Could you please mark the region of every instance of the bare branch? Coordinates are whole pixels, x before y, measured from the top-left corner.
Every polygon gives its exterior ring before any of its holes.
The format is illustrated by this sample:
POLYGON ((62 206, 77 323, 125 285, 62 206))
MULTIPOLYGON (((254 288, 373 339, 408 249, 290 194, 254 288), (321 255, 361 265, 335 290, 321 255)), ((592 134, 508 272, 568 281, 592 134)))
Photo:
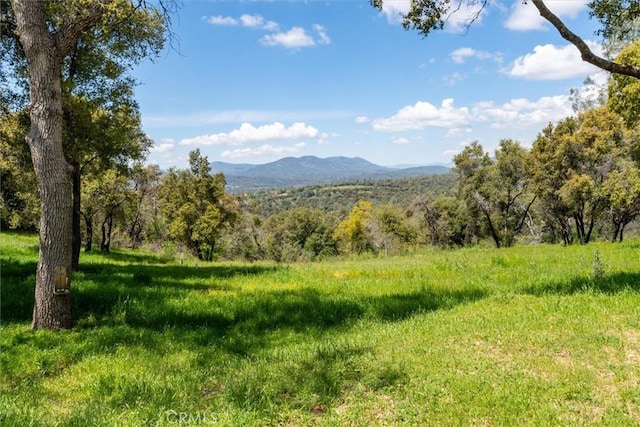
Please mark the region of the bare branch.
POLYGON ((541 16, 552 24, 559 32, 562 37, 577 47, 581 54, 583 61, 590 63, 602 69, 612 73, 625 75, 640 79, 640 67, 626 64, 620 64, 600 57, 593 53, 583 39, 568 29, 566 25, 554 14, 549 10, 542 0, 532 0, 532 2, 538 10, 541 16))
MULTIPOLYGON (((467 35, 472 25, 479 20, 483 12, 486 7, 489 0, 466 0, 467 7, 472 7, 478 5, 480 5, 475 12, 465 18, 464 29, 465 29, 464 34, 467 35)), ((462 0, 460 0, 457 6, 453 9, 449 10, 448 15, 444 18, 443 22, 447 23, 451 18, 454 14, 460 11, 462 7, 462 0)))

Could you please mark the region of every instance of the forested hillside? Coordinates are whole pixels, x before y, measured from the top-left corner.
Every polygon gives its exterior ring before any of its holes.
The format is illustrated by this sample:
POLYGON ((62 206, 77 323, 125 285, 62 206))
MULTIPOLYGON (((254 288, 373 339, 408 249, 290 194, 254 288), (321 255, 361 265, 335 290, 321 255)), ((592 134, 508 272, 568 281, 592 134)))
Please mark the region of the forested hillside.
POLYGON ((332 185, 318 185, 281 189, 266 190, 247 194, 243 196, 257 205, 261 216, 267 216, 278 213, 282 213, 295 207, 303 207, 331 212, 345 216, 359 200, 367 200, 376 205, 383 204, 391 204, 401 206, 408 206, 415 197, 430 194, 434 196, 450 196, 454 194, 457 177, 454 173, 436 175, 430 175, 411 178, 378 180, 364 180, 332 185))
POLYGON ((223 173, 227 179, 227 188, 229 192, 234 193, 254 192, 262 190, 290 188, 305 186, 322 185, 363 181, 407 178, 450 173, 450 168, 435 165, 425 166, 394 168, 380 166, 361 158, 336 157, 320 158, 313 156, 287 157, 274 162, 258 165, 212 162, 211 167, 213 171, 223 173))

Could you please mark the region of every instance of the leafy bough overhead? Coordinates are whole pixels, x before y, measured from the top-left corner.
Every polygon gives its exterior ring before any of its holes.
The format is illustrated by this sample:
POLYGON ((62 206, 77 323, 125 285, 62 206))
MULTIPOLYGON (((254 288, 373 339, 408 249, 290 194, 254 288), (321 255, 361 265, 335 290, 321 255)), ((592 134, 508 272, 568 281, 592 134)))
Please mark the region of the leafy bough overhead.
MULTIPOLYGON (((487 6, 488 0, 412 0, 409 10, 402 17, 402 24, 405 29, 416 30, 426 37, 432 30, 441 30, 451 15, 466 6, 473 6, 468 9, 476 11, 471 16, 467 17, 466 25, 468 27, 478 20, 483 9, 487 6)), ((595 32, 608 40, 624 41, 629 42, 633 40, 633 24, 640 20, 640 3, 636 0, 593 0, 588 3, 590 11, 590 16, 598 20, 602 27, 595 32)), ((596 55, 582 38, 570 30, 562 20, 550 10, 542 0, 523 0, 523 5, 530 1, 536 7, 540 15, 554 26, 563 38, 574 45, 580 52, 583 61, 614 74, 624 75, 640 79, 640 66, 609 59, 596 55)), ((371 5, 381 10, 384 3, 391 0, 371 0, 371 5)))
MULTIPOLYGON (((584 40, 570 30, 558 17, 549 10, 542 0, 531 0, 538 10, 541 16, 551 23, 558 31, 563 38, 573 44, 580 52, 582 60, 611 73, 626 75, 640 79, 640 67, 629 64, 620 63, 603 58, 595 54, 588 46, 584 40)), ((628 16, 632 19, 636 19, 640 14, 640 7, 636 0, 630 9, 627 9, 628 16)), ((621 1, 594 1, 589 4, 593 8, 596 4, 611 3, 626 3, 621 1)))

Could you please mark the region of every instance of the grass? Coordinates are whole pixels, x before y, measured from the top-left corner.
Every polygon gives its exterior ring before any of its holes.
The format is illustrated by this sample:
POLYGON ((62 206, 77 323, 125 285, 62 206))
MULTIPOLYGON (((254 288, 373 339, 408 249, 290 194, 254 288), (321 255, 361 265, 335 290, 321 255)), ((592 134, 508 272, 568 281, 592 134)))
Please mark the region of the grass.
POLYGON ((294 265, 225 263, 186 265, 145 253, 122 250, 109 254, 82 254, 81 268, 72 281, 75 328, 67 332, 29 331, 38 238, 2 232, 0 239, 2 270, 0 345, 0 425, 70 426, 221 425, 640 425, 640 240, 617 244, 598 243, 585 246, 525 246, 502 250, 475 248, 452 251, 431 250, 407 256, 342 260, 294 265))

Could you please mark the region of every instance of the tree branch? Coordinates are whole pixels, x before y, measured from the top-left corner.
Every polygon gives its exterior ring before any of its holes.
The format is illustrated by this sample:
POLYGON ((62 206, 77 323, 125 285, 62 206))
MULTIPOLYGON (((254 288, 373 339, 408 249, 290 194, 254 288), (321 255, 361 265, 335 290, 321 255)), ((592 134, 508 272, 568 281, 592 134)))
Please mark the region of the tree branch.
POLYGON ((582 60, 612 73, 625 75, 640 79, 640 67, 624 64, 620 64, 600 57, 593 53, 583 39, 568 29, 566 25, 554 14, 548 9, 542 0, 532 0, 532 2, 538 10, 540 15, 554 26, 559 32, 562 37, 577 47, 581 54, 582 60))
POLYGON ((58 30, 54 35, 55 44, 57 48, 59 57, 63 58, 73 51, 80 36, 91 28, 101 20, 108 7, 112 0, 95 0, 82 9, 71 12, 64 18, 58 30))
POLYGON ((526 207, 522 217, 520 221, 514 230, 514 234, 515 233, 521 232, 520 231, 524 225, 526 218, 529 214, 530 209, 537 197, 538 196, 534 196, 532 200, 530 202, 526 207))

